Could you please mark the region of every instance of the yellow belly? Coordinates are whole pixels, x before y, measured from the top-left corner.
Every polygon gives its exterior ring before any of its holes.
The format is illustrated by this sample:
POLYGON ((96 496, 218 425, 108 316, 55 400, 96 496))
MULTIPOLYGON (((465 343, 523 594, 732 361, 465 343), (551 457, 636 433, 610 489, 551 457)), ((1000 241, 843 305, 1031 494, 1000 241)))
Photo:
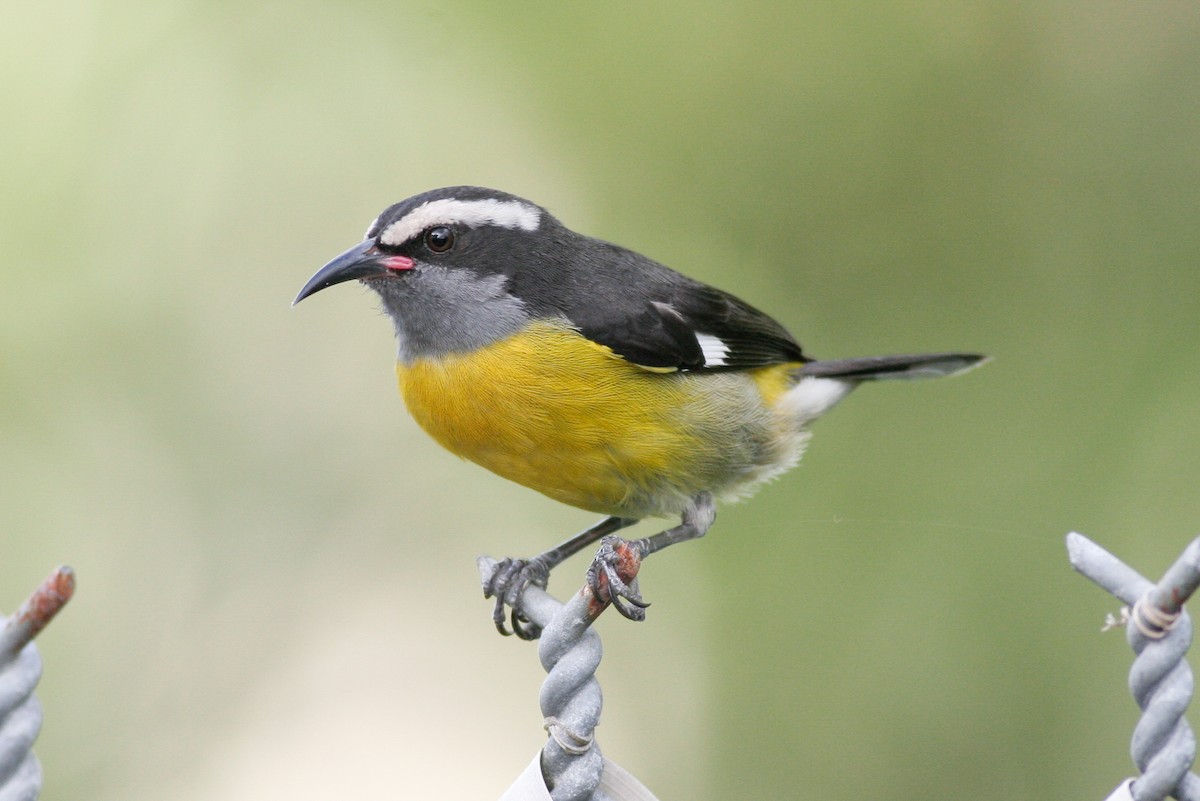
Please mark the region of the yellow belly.
POLYGON ((652 372, 625 361, 562 324, 541 321, 520 334, 471 353, 421 359, 397 367, 401 392, 414 419, 444 447, 505 477, 571 505, 606 514, 635 517, 677 513, 694 493, 731 494, 791 465, 799 455, 797 436, 773 411, 774 400, 791 385, 792 366, 779 365, 741 373, 702 374, 652 372))

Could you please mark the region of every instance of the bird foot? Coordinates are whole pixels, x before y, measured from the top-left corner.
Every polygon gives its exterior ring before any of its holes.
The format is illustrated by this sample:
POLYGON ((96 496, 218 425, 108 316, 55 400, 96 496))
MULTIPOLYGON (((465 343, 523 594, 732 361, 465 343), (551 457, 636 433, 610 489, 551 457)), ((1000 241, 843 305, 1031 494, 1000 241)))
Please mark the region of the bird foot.
POLYGON ((531 559, 505 558, 497 562, 491 576, 483 580, 484 598, 495 598, 493 621, 499 633, 505 636, 515 634, 521 640, 535 640, 541 635, 541 628, 524 616, 520 607, 521 597, 525 589, 531 585, 545 589, 548 583, 549 569, 541 558, 536 557, 531 559), (511 625, 511 631, 506 624, 506 617, 511 625), (506 613, 506 608, 512 611, 506 613))
POLYGON ((599 548, 587 572, 587 583, 596 599, 603 604, 611 603, 623 617, 636 621, 644 621, 645 610, 650 604, 639 595, 637 574, 641 561, 647 553, 644 540, 628 540, 615 535, 603 537, 599 548), (631 576, 628 582, 622 576, 631 576))

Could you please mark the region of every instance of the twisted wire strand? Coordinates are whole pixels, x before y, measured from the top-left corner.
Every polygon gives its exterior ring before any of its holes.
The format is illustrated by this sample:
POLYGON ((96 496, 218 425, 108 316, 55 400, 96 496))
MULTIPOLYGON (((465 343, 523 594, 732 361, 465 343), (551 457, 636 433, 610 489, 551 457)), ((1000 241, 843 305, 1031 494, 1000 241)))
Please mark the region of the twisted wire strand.
POLYGON ((34 801, 39 795, 42 784, 42 771, 32 747, 41 727, 42 711, 40 703, 33 693, 42 673, 42 662, 32 640, 50 621, 72 596, 74 589, 74 575, 70 568, 55 569, 11 618, 0 618, 4 625, 0 627, 0 801, 34 801))
POLYGON ((1200 801, 1200 778, 1190 772, 1196 757, 1196 739, 1184 715, 1194 692, 1194 677, 1185 657, 1192 640, 1192 623, 1181 607, 1200 584, 1200 539, 1192 542, 1157 585, 1150 582, 1107 551, 1074 531, 1066 540, 1072 567, 1133 608, 1130 625, 1126 627, 1127 640, 1136 655, 1129 676, 1129 688, 1142 713, 1131 740, 1131 754, 1142 775, 1131 788, 1135 801, 1160 801, 1170 796, 1182 801, 1200 801))
POLYGON ((41 658, 32 643, 0 668, 0 801, 32 801, 40 793, 42 778, 40 766, 32 750, 32 746, 40 730, 42 717, 40 704, 33 693, 41 674, 41 658))
MULTIPOLYGON (((590 626, 611 603, 596 597, 587 583, 564 604, 537 586, 528 586, 521 598, 521 613, 542 630, 538 651, 539 659, 547 674, 538 695, 548 737, 541 756, 542 774, 553 801, 610 801, 600 786, 605 760, 593 733, 602 711, 603 695, 595 674, 602 657, 600 636, 590 626)), ((641 563, 633 558, 622 567, 620 578, 631 584, 641 563)), ((479 557, 478 566, 482 577, 490 576, 497 562, 489 557, 479 557)))
POLYGON ((603 758, 593 732, 599 721, 603 700, 601 688, 594 674, 603 655, 599 636, 590 627, 592 620, 586 614, 590 592, 581 590, 545 625, 539 645, 539 658, 547 673, 539 695, 540 708, 546 719, 555 721, 556 727, 548 727, 551 735, 542 751, 542 768, 552 800, 557 801, 587 801, 594 798, 603 772, 603 758), (582 747, 564 747, 562 734, 568 735, 574 743, 587 743, 582 747), (557 728, 561 736, 554 736, 557 728))

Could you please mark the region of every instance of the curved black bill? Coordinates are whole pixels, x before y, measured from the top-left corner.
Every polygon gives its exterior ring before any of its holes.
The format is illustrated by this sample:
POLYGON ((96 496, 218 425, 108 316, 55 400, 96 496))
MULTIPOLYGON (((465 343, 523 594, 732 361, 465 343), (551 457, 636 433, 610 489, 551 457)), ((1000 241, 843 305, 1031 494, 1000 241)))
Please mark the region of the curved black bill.
POLYGON ((316 272, 299 292, 292 305, 321 290, 346 281, 367 277, 387 274, 388 270, 374 240, 368 239, 339 255, 316 272))

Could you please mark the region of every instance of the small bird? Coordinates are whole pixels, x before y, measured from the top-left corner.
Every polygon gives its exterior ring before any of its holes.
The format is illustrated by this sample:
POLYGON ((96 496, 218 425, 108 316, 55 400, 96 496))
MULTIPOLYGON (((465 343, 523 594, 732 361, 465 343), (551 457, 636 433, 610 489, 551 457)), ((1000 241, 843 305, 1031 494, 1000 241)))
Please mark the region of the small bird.
POLYGON ((603 537, 599 571, 588 571, 595 590, 606 580, 606 594, 625 616, 639 619, 646 603, 616 575, 610 535, 648 516, 680 516, 680 525, 632 543, 643 558, 669 545, 705 535, 715 516, 715 501, 740 499, 796 464, 809 439, 808 425, 865 381, 947 376, 965 371, 986 359, 972 352, 899 355, 824 361, 810 359, 783 325, 735 296, 690 278, 629 249, 576 233, 535 203, 489 188, 459 186, 431 190, 390 206, 370 224, 364 240, 324 265, 299 292, 296 303, 325 288, 356 278, 376 293, 394 324, 398 345, 397 370, 401 395, 417 423, 449 451, 564 503, 607 516, 591 528, 532 559, 504 559, 484 590, 496 598, 493 620, 505 635, 505 606, 512 608, 511 626, 523 639, 537 637, 537 629, 519 614, 520 593, 531 583, 544 587, 553 566, 603 537))

